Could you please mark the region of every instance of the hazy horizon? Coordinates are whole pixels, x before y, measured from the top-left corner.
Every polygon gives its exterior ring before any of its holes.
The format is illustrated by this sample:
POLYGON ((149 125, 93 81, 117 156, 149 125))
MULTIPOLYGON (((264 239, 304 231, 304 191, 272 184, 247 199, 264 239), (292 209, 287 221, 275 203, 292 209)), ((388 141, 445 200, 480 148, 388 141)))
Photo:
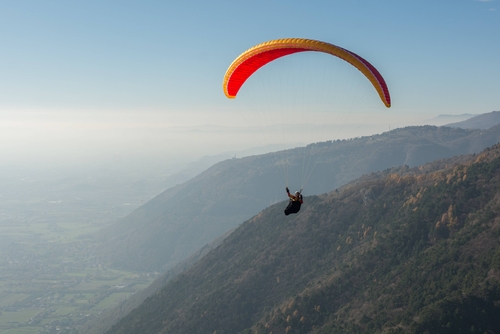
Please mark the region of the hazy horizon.
MULTIPOLYGON (((72 121, 61 112, 47 112, 39 119, 25 120, 26 116, 5 118, 0 122, 0 150, 2 157, 0 166, 53 167, 71 168, 81 166, 103 166, 120 168, 120 164, 126 163, 135 168, 145 164, 162 165, 182 165, 204 157, 259 148, 270 145, 277 149, 296 143, 304 145, 320 141, 345 139, 382 133, 398 127, 436 123, 432 118, 424 117, 409 119, 403 116, 396 119, 393 114, 381 115, 371 120, 365 117, 344 119, 337 123, 315 124, 248 124, 246 119, 235 117, 231 120, 226 117, 226 124, 213 124, 200 122, 172 124, 168 122, 155 122, 156 113, 149 113, 149 118, 143 117, 139 121, 132 117, 124 117, 119 122, 111 118, 117 115, 88 114, 80 122, 72 121), (296 133, 298 128, 302 136, 285 136, 282 140, 273 137, 273 132, 296 133)), ((463 120, 462 116, 458 115, 452 119, 463 120)), ((31 114, 27 112, 24 116, 31 114)))

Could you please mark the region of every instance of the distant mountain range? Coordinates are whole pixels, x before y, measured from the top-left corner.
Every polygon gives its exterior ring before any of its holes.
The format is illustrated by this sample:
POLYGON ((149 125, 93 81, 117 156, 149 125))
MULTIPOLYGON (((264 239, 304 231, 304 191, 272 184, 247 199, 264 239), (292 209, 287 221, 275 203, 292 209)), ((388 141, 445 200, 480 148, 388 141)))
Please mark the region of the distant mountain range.
MULTIPOLYGON (((241 225, 203 258, 158 290, 110 330, 107 334, 144 333, 194 334, 215 333, 336 333, 500 333, 500 164, 500 145, 496 145, 479 154, 456 156, 415 167, 396 167, 369 174, 327 194, 306 197, 306 204, 299 214, 286 217, 282 212, 284 203, 272 205, 241 225)), ((409 150, 400 148, 410 146, 419 150, 450 153, 460 146, 475 147, 486 137, 493 139, 493 128, 482 132, 428 127, 398 129, 382 135, 350 142, 358 151, 329 143, 327 152, 344 148, 344 158, 352 167, 358 154, 364 153, 368 163, 383 153, 388 161, 409 150), (372 147, 373 155, 361 150, 362 145, 372 147)), ((211 178, 222 173, 236 184, 257 180, 250 177, 254 160, 241 165, 239 161, 229 161, 210 171, 211 178)), ((185 187, 167 195, 191 200, 185 187)), ((202 177, 196 181, 198 194, 206 195, 202 177)), ((414 162, 424 155, 414 154, 414 162)))
MULTIPOLYGON (((199 174, 215 164, 221 161, 238 157, 242 157, 263 154, 279 150, 284 149, 283 145, 270 145, 266 146, 237 151, 230 151, 217 155, 205 156, 187 165, 181 170, 165 179, 162 183, 164 190, 185 182, 199 174)), ((287 148, 292 148, 299 145, 287 145, 287 148)))
POLYGON ((464 121, 473 117, 478 116, 478 114, 472 114, 466 113, 464 114, 457 115, 443 114, 439 115, 436 117, 429 119, 424 122, 424 124, 428 125, 441 126, 446 126, 447 124, 464 121))
POLYGON ((500 111, 494 111, 492 112, 483 114, 472 117, 462 121, 448 124, 446 126, 457 128, 470 129, 488 129, 500 123, 500 111))
POLYGON ((397 166, 407 165, 411 167, 442 158, 477 152, 500 141, 500 125, 486 130, 470 130, 446 127, 423 126, 397 129, 382 134, 348 140, 341 140, 312 144, 308 146, 275 153, 226 160, 216 164, 192 179, 169 189, 145 204, 126 217, 95 235, 95 240, 102 245, 95 250, 112 266, 131 270, 164 272, 219 236, 233 229, 265 208, 286 198, 283 176, 277 166, 284 157, 290 161, 290 185, 293 191, 299 187, 300 172, 305 153, 309 154, 315 166, 304 192, 307 207, 310 195, 329 192, 363 175, 397 166))

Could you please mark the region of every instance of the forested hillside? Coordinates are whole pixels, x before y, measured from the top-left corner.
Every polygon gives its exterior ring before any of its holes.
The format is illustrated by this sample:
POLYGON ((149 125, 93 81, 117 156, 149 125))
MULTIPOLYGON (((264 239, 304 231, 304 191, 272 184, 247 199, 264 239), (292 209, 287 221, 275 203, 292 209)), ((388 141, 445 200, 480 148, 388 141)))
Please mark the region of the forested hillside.
POLYGON ((415 168, 403 167, 370 174, 338 190, 323 195, 306 197, 303 209, 298 215, 285 217, 282 212, 283 202, 268 208, 243 224, 198 263, 169 283, 107 333, 432 333, 500 333, 500 215, 500 145, 478 155, 450 158, 415 168))
POLYGON ((373 136, 312 144, 305 148, 298 148, 280 152, 223 161, 213 166, 191 180, 167 190, 115 224, 96 234, 95 239, 103 245, 95 250, 111 266, 141 271, 165 271, 217 237, 234 228, 263 209, 286 198, 282 170, 277 165, 285 158, 291 162, 289 184, 293 191, 300 186, 300 174, 304 161, 304 155, 309 155, 308 161, 314 162, 314 169, 305 189, 304 195, 327 193, 364 174, 402 165, 415 166, 438 159, 461 154, 477 152, 500 141, 500 125, 488 130, 468 130, 429 126, 404 128, 373 136))

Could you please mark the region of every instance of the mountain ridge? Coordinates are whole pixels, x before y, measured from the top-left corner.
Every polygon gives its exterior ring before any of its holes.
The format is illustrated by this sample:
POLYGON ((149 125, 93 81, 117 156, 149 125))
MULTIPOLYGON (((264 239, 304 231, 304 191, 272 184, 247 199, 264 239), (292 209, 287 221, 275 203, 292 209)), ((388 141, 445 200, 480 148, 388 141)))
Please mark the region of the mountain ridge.
MULTIPOLYGON (((115 224, 94 235, 94 239, 102 244, 98 250, 103 255, 103 260, 116 267, 142 271, 166 271, 198 249, 224 233, 234 228, 266 207, 285 199, 283 177, 275 164, 283 157, 283 153, 269 153, 261 155, 223 161, 209 168, 187 182, 174 186, 145 204, 115 224)), ((380 135, 312 144, 306 147, 287 150, 287 155, 294 170, 300 173, 290 173, 290 183, 300 179, 301 152, 313 152, 313 159, 319 157, 306 187, 304 195, 325 193, 365 174, 395 166, 406 165, 413 166, 437 159, 467 153, 477 152, 485 147, 500 141, 500 125, 487 130, 469 130, 427 126, 396 129, 380 135)))
POLYGON ((493 112, 477 115, 462 121, 446 124, 446 126, 455 128, 472 129, 480 129, 485 130, 490 128, 496 124, 500 123, 500 111, 491 111, 493 112))
POLYGON ((288 218, 282 215, 282 203, 267 208, 243 224, 198 263, 169 283, 110 330, 108 334, 133 332, 150 333, 383 333, 457 333, 461 332, 490 333, 500 331, 500 323, 494 315, 500 311, 500 179, 500 146, 496 145, 478 155, 458 156, 412 168, 405 166, 370 174, 328 194, 306 197, 307 206, 298 215, 288 218))

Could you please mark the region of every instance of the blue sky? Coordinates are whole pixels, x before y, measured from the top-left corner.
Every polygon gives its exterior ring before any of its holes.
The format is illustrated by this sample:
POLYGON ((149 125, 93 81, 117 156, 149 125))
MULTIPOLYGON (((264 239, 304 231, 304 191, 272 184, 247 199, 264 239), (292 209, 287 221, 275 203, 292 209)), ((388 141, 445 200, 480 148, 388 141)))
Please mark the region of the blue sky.
MULTIPOLYGON (((31 140, 54 142, 74 140, 82 145, 89 131, 112 129, 116 123, 122 129, 133 129, 135 125, 156 124, 183 125, 224 123, 224 112, 230 112, 231 105, 222 92, 221 85, 224 72, 235 57, 250 47, 266 40, 288 37, 300 37, 323 40, 351 50, 367 59, 378 68, 385 78, 391 91, 393 106, 388 115, 432 117, 441 114, 484 113, 500 109, 500 0, 431 0, 269 1, 91 1, 0 1, 0 127, 6 130, 0 139, 9 141, 10 135, 21 129, 14 140, 28 147, 31 140)), ((125 145, 120 133, 109 138, 110 152, 117 149, 113 145, 125 145)), ((0 150, 11 151, 17 147, 4 144, 0 150)), ((157 137, 144 141, 151 144, 157 137)))

